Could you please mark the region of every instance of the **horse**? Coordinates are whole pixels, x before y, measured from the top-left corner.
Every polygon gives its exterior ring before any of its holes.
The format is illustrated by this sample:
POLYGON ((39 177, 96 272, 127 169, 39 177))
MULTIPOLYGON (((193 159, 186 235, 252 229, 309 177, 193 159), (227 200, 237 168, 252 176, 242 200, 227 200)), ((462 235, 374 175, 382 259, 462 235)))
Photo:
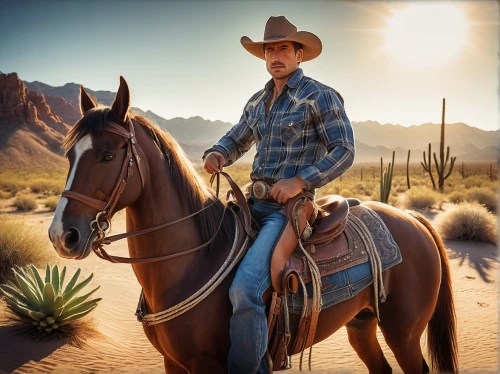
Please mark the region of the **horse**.
MULTIPOLYGON (((236 229, 236 222, 206 184, 196 172, 178 144, 171 136, 146 119, 130 113, 130 90, 124 78, 120 76, 120 85, 111 108, 97 105, 81 85, 80 105, 82 117, 69 132, 63 144, 70 164, 65 191, 59 201, 49 231, 49 236, 57 253, 64 258, 83 259, 91 252, 92 244, 108 226, 113 212, 126 209, 126 232, 143 230, 170 222, 149 233, 128 237, 128 246, 133 270, 143 290, 144 302, 149 312, 154 313, 167 309, 185 300, 206 284, 222 265, 229 253, 236 229), (153 258, 163 261, 141 262, 141 258, 153 258)), ((346 327, 350 344, 371 373, 388 373, 392 370, 383 353, 376 336, 377 325, 404 373, 430 372, 422 353, 420 338, 427 326, 427 345, 431 366, 439 372, 458 372, 455 314, 449 266, 445 249, 440 237, 425 218, 378 202, 363 202, 382 218, 400 249, 404 261, 382 273, 387 299, 379 307, 380 321, 374 315, 374 290, 369 286, 353 297, 321 311, 313 344, 320 342, 342 327, 346 327)), ((229 322, 232 312, 229 296, 229 288, 234 274, 233 270, 203 301, 172 320, 150 326, 143 324, 144 332, 151 343, 164 357, 165 370, 169 373, 222 373, 227 371, 227 355, 230 347, 229 322)), ((299 316, 290 314, 290 325, 293 343, 295 338, 299 316)))

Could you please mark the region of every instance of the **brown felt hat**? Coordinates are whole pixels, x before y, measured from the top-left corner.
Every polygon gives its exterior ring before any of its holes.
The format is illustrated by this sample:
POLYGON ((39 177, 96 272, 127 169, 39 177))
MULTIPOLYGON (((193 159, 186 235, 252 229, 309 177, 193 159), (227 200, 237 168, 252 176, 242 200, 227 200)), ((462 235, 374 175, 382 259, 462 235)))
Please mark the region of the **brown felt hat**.
POLYGON ((283 16, 273 17, 272 15, 267 22, 265 28, 263 41, 253 42, 248 36, 243 36, 240 41, 244 48, 249 52, 255 56, 265 60, 264 55, 263 44, 268 43, 273 43, 283 41, 288 41, 301 43, 303 46, 303 62, 311 60, 319 56, 322 50, 322 44, 319 38, 312 33, 305 31, 297 31, 297 27, 294 25, 283 16))

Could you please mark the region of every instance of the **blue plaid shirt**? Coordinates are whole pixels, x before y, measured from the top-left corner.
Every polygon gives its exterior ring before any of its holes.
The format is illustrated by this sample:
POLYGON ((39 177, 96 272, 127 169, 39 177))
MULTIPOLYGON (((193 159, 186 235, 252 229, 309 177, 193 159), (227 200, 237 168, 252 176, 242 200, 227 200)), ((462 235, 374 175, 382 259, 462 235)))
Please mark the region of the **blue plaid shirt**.
POLYGON ((298 68, 284 86, 282 91, 274 101, 266 118, 265 103, 275 87, 272 79, 266 84, 265 88, 252 96, 246 105, 240 121, 211 148, 205 151, 204 158, 210 151, 219 151, 227 161, 226 167, 231 165, 256 143, 256 154, 250 179, 274 179, 291 178, 298 175, 304 180, 307 190, 312 190, 323 186, 341 175, 353 164, 355 152, 353 129, 344 109, 342 97, 333 89, 303 75, 302 69, 298 68))

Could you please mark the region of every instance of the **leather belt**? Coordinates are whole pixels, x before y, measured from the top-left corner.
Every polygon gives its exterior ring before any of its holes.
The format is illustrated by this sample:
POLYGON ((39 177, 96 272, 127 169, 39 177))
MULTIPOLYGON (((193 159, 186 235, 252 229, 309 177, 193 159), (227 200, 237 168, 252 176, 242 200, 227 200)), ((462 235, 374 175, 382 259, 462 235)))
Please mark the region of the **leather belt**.
POLYGON ((265 180, 254 180, 251 187, 251 195, 257 198, 258 199, 271 201, 275 201, 275 199, 270 195, 270 191, 272 187, 272 183, 270 184, 265 180))
MULTIPOLYGON (((251 195, 258 199, 262 200, 278 202, 270 195, 270 191, 273 185, 281 179, 256 179, 252 181, 251 190, 250 188, 251 195)), ((315 198, 315 194, 314 190, 310 191, 304 191, 305 196, 309 198, 313 202, 315 198)))

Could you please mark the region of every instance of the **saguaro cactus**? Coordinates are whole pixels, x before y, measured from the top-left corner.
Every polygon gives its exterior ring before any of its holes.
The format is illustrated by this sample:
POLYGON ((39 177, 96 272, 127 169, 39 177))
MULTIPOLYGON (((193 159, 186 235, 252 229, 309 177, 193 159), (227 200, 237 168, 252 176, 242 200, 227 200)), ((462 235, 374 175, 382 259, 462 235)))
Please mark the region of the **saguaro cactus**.
POLYGON ((444 182, 450 175, 453 169, 456 157, 449 157, 450 149, 448 145, 446 153, 446 157, 445 159, 444 152, 445 124, 445 98, 443 98, 442 115, 441 131, 440 150, 440 160, 439 164, 435 152, 433 155, 438 176, 438 183, 439 191, 443 193, 444 186, 444 182), (449 160, 451 161, 449 169, 446 174, 446 170, 447 164, 449 160))
POLYGON ((431 153, 431 143, 429 143, 428 148, 428 162, 426 159, 426 153, 427 152, 423 151, 423 162, 421 162, 421 164, 424 170, 427 171, 430 176, 431 181, 433 186, 433 189, 436 189, 436 186, 432 172, 431 153))
POLYGON ((410 154, 410 150, 408 150, 407 165, 407 170, 406 168, 407 174, 407 189, 410 189, 411 188, 410 184, 409 171, 409 166, 410 154))
POLYGON ((387 203, 388 201, 392 185, 392 180, 394 165, 395 151, 393 151, 392 162, 388 166, 384 168, 383 163, 383 158, 381 157, 380 180, 380 198, 382 203, 387 203))

